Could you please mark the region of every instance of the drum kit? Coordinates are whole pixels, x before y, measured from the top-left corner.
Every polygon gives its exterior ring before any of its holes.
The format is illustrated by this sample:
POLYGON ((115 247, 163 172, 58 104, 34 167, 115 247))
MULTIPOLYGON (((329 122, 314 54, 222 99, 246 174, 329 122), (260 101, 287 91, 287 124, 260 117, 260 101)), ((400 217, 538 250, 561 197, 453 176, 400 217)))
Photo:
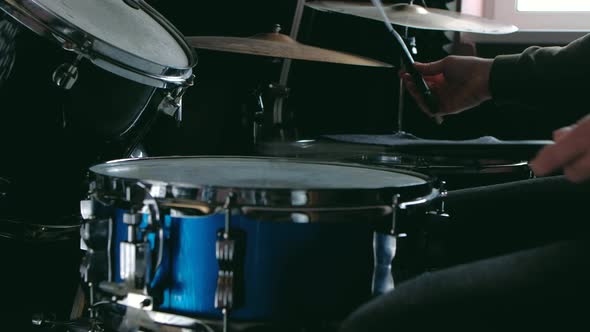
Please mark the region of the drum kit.
MULTIPOLYGON (((142 106, 130 115, 119 115, 115 135, 133 137, 122 158, 98 163, 88 168, 88 193, 80 202, 80 223, 75 225, 14 224, 1 221, 3 237, 42 241, 79 240, 84 253, 80 267, 81 283, 69 318, 36 315, 32 322, 41 328, 77 331, 275 331, 331 331, 350 312, 374 296, 394 289, 397 240, 415 237, 424 221, 420 216, 448 217, 443 208, 447 182, 452 189, 486 174, 510 174, 514 179, 531 177, 526 160, 549 141, 500 141, 490 137, 466 142, 426 140, 396 135, 373 136, 353 135, 327 136, 314 140, 287 142, 260 142, 261 118, 254 125, 254 140, 266 152, 264 156, 188 156, 147 158, 135 153, 145 129, 144 118, 160 112, 182 121, 182 98, 193 82, 196 59, 194 48, 261 56, 352 65, 394 68, 390 64, 352 54, 306 45, 280 33, 280 29, 246 38, 218 36, 183 36, 172 24, 142 0, 0 0, 0 8, 22 25, 74 55, 73 60, 58 66, 53 73, 54 84, 63 89, 76 89, 83 75, 79 69, 85 61, 123 81, 142 106)), ((489 33, 511 33, 516 27, 477 17, 413 4, 398 4, 385 7, 390 24, 411 28, 489 33)), ((305 4, 311 10, 326 11, 381 21, 376 8, 361 3, 315 1, 305 4)))

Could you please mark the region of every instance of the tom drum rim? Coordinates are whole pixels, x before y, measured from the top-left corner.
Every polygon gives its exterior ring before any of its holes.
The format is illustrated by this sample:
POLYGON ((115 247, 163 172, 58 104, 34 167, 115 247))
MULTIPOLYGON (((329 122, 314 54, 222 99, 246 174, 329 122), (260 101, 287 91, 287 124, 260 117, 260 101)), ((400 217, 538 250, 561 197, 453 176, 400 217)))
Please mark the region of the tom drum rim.
POLYGON ((192 68, 196 65, 197 59, 196 54, 178 30, 158 12, 143 1, 130 1, 139 8, 134 8, 120 0, 104 0, 100 2, 88 2, 88 0, 5 0, 0 2, 0 8, 29 29, 42 36, 57 42, 64 48, 92 61, 95 65, 122 77, 147 85, 159 88, 171 88, 177 86, 184 86, 192 84, 192 68), (95 6, 95 9, 108 10, 102 6, 110 5, 118 7, 112 13, 119 15, 126 15, 130 20, 142 21, 143 25, 136 29, 124 29, 122 25, 114 24, 95 25, 89 16, 83 21, 79 16, 97 14, 92 11, 84 13, 79 10, 95 6), (142 47, 152 48, 158 56, 164 54, 156 49, 164 45, 174 49, 178 59, 167 58, 166 64, 142 47), (119 35, 125 36, 127 41, 149 37, 152 40, 141 40, 133 45, 115 36, 107 40, 109 35, 119 35), (160 32, 157 34, 129 35, 145 28, 160 32), (102 35, 100 29, 115 29, 102 35))

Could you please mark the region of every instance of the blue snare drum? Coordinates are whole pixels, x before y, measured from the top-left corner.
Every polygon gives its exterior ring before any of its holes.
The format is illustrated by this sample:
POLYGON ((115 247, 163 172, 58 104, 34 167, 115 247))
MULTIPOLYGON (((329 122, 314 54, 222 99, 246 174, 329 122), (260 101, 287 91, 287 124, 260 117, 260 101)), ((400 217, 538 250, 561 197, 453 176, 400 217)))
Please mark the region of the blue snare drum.
POLYGON ((356 165, 310 162, 273 158, 225 157, 175 157, 120 160, 91 167, 94 178, 92 200, 100 206, 96 215, 113 215, 108 273, 104 274, 102 291, 109 290, 121 297, 119 303, 131 305, 124 293, 140 294, 149 300, 145 308, 180 315, 212 319, 229 318, 233 321, 337 321, 372 297, 375 277, 374 232, 384 225, 394 232, 392 212, 405 205, 429 202, 437 193, 427 176, 403 170, 382 169, 356 165))

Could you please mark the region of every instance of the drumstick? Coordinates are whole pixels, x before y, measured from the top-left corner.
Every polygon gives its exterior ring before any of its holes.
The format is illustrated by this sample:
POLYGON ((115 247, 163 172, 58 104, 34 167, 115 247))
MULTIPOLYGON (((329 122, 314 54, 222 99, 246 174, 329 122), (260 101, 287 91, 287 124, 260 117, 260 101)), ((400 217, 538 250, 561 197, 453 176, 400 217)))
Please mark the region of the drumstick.
POLYGON ((422 76, 414 66, 414 60, 404 41, 401 37, 389 22, 389 20, 380 0, 370 0, 377 9, 380 14, 387 29, 393 36, 401 47, 402 51, 401 54, 401 58, 405 65, 407 71, 412 77, 419 92, 422 96, 430 112, 434 115, 433 118, 438 125, 442 124, 442 117, 436 114, 438 111, 438 102, 435 95, 432 92, 422 76))

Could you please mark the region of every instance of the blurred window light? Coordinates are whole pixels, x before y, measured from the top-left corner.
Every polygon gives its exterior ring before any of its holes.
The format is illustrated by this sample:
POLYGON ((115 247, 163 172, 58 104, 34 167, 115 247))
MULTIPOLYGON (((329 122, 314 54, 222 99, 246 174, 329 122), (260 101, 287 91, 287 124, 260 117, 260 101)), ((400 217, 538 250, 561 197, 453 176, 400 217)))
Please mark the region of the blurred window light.
POLYGON ((570 0, 566 1, 544 0, 517 0, 517 10, 523 12, 585 12, 590 11, 590 0, 570 0))

